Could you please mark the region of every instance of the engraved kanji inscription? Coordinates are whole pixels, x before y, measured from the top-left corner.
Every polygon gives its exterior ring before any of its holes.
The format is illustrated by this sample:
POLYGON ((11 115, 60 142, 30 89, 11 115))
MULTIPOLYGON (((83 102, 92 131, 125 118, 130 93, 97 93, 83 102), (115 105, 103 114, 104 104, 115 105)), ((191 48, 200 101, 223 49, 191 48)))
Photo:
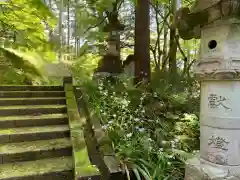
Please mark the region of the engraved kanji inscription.
POLYGON ((211 136, 208 140, 208 145, 210 148, 208 152, 208 160, 211 162, 222 165, 227 165, 228 163, 228 159, 226 153, 228 150, 228 144, 231 142, 228 142, 225 138, 217 136, 211 136), (213 150, 211 149, 217 149, 217 151, 213 150))
POLYGON ((208 154, 208 159, 210 162, 222 165, 228 165, 228 161, 227 157, 220 153, 219 154, 209 153, 208 154))
POLYGON ((208 138, 208 146, 212 146, 210 147, 220 149, 226 151, 228 150, 227 146, 229 143, 225 138, 212 136, 209 140, 208 138))
POLYGON ((222 96, 218 96, 218 95, 212 93, 212 94, 209 95, 208 100, 208 107, 212 109, 215 109, 221 106, 222 107, 225 109, 231 109, 225 104, 227 99, 226 98, 222 96))

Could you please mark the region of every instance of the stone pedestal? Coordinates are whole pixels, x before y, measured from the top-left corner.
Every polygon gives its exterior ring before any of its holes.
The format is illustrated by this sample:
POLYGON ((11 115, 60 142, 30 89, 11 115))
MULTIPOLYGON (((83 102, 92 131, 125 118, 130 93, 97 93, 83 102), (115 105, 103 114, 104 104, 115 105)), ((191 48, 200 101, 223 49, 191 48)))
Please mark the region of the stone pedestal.
POLYGON ((185 180, 240 180, 240 166, 227 166, 217 165, 201 159, 200 157, 196 157, 194 158, 189 160, 186 165, 185 174, 185 180))

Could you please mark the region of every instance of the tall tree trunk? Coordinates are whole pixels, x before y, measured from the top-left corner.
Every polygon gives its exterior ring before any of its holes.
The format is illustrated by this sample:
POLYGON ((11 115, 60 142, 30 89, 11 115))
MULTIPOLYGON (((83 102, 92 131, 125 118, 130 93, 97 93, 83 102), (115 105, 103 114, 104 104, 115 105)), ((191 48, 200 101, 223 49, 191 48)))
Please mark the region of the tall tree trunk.
POLYGON ((60 4, 59 15, 59 41, 60 45, 59 54, 58 53, 59 57, 59 61, 62 61, 62 52, 63 38, 63 32, 62 21, 63 7, 64 7, 63 4, 63 0, 60 0, 60 4))
MULTIPOLYGON (((49 28, 49 38, 50 42, 52 42, 53 34, 53 32, 51 28, 49 28)), ((49 7, 52 11, 52 0, 49 0, 49 7)))
MULTIPOLYGON (((168 51, 167 47, 168 37, 168 28, 167 24, 168 22, 168 18, 166 19, 167 23, 166 21, 163 26, 164 26, 164 41, 163 48, 162 53, 163 51, 162 60, 162 72, 166 72, 166 64, 168 63, 166 63, 168 59, 167 54, 168 54, 167 49, 168 51)), ((165 15, 165 18, 168 13, 168 9, 166 5, 164 8, 164 17, 165 15)))
POLYGON ((76 36, 75 38, 75 52, 76 58, 78 55, 78 41, 76 36))
POLYGON ((138 0, 136 7, 135 16, 135 69, 136 83, 141 82, 139 81, 145 80, 149 81, 150 79, 150 72, 151 74, 150 67, 150 54, 149 50, 150 46, 150 31, 149 27, 150 21, 150 8, 149 1, 147 0, 138 0))
POLYGON ((75 4, 74 7, 75 5, 74 9, 75 7, 74 18, 74 22, 75 20, 74 25, 74 31, 75 45, 75 54, 77 58, 78 54, 78 40, 77 31, 78 27, 77 14, 78 2, 79 1, 75 0, 75 4))
POLYGON ((169 58, 169 71, 171 76, 175 76, 177 73, 177 64, 176 60, 177 46, 176 39, 176 34, 175 17, 177 9, 177 0, 172 0, 171 3, 171 9, 172 13, 171 20, 170 37, 170 41, 169 46, 170 44, 169 51, 170 51, 169 58))
POLYGON ((67 41, 67 45, 68 47, 67 50, 68 48, 68 53, 70 53, 70 0, 68 0, 67 12, 68 22, 68 26, 67 33, 68 31, 67 39, 68 37, 67 41))
POLYGON ((187 55, 187 56, 184 60, 183 77, 185 74, 186 74, 188 66, 188 62, 190 62, 191 58, 190 49, 188 47, 188 42, 184 40, 184 50, 187 55))

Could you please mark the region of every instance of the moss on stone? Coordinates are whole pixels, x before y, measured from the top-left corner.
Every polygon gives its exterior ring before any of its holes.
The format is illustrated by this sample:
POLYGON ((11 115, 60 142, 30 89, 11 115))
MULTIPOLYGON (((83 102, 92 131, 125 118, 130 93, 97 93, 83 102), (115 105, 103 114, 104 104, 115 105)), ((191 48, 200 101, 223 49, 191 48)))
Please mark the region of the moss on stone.
POLYGON ((12 154, 28 152, 41 151, 49 150, 54 149, 59 149, 72 146, 71 142, 69 138, 60 138, 62 139, 57 139, 43 140, 26 142, 16 143, 9 143, 0 145, 0 154, 12 154))
POLYGON ((68 117, 67 114, 39 114, 41 115, 28 116, 30 115, 16 116, 10 116, 0 117, 0 121, 15 120, 29 120, 44 119, 50 119, 48 120, 55 118, 66 118, 68 117))
POLYGON ((82 149, 75 152, 75 156, 76 174, 77 174, 81 176, 88 176, 95 175, 99 174, 99 171, 96 166, 92 165, 89 160, 87 148, 85 147, 83 148, 82 149))
POLYGON ((10 178, 14 178, 28 176, 46 174, 44 173, 59 172, 73 169, 72 164, 73 166, 72 157, 61 157, 59 158, 52 158, 40 160, 32 161, 22 162, 7 164, 1 164, 0 167, 0 175, 1 179, 10 178))
POLYGON ((26 98, 0 98, 0 101, 9 100, 20 100, 18 101, 25 100, 42 100, 55 99, 59 100, 63 99, 67 99, 64 97, 28 97, 26 98))
POLYGON ((74 93, 73 92, 73 86, 70 84, 66 84, 65 87, 66 99, 68 116, 69 118, 69 125, 71 134, 71 138, 73 145, 74 166, 75 171, 75 175, 78 177, 90 176, 99 174, 99 172, 98 168, 91 164, 90 159, 89 161, 89 156, 86 143, 84 137, 84 126, 86 122, 86 118, 84 118, 80 117, 78 110, 78 108, 74 93))
POLYGON ((2 106, 1 105, 0 110, 11 109, 32 109, 47 108, 45 109, 50 108, 63 108, 67 106, 65 105, 26 105, 22 106, 2 106))
POLYGON ((68 131, 69 129, 68 125, 50 125, 52 126, 47 126, 31 127, 14 128, 4 129, 0 130, 0 135, 13 134, 23 134, 36 133, 53 132, 57 132, 68 131))

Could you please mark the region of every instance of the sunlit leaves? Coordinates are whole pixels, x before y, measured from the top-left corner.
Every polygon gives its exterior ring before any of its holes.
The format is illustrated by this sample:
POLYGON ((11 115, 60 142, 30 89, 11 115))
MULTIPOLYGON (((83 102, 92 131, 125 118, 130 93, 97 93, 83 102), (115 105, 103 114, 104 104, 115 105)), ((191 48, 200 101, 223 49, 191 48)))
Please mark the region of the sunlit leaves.
POLYGON ((47 37, 45 33, 45 25, 48 25, 48 27, 54 27, 56 21, 52 13, 44 3, 40 0, 12 0, 1 6, 2 8, 0 14, 0 23, 2 28, 7 32, 15 32, 16 36, 16 41, 17 39, 16 45, 21 45, 29 48, 33 48, 37 47, 42 46, 44 47, 47 42, 47 37))
POLYGON ((22 52, 11 48, 0 48, 1 52, 3 52, 4 55, 6 60, 10 62, 15 68, 22 70, 26 73, 39 77, 43 77, 43 74, 41 73, 41 69, 43 65, 43 62, 41 58, 35 54, 33 53, 30 54, 26 52, 22 52))

